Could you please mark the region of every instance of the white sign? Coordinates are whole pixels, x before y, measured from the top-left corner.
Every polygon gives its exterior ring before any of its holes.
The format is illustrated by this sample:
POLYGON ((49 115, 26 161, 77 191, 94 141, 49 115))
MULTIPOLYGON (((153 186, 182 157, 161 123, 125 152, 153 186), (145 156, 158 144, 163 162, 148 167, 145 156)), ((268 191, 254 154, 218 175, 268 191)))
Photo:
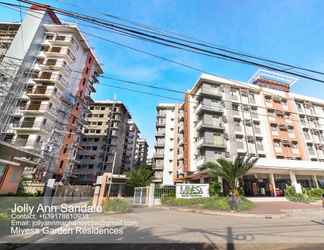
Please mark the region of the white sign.
POLYGON ((54 188, 55 183, 55 179, 51 178, 53 179, 48 179, 47 186, 51 188, 54 188))
POLYGON ((176 198, 183 198, 187 199, 196 198, 205 198, 209 197, 209 184, 176 184, 176 198))

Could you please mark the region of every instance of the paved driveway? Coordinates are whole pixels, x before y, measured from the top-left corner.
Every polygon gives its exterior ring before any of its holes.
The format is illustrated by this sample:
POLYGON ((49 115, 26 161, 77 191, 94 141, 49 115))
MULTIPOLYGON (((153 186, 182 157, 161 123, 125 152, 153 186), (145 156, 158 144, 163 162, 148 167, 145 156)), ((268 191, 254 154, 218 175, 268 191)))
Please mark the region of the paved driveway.
MULTIPOLYGON (((175 249, 285 249, 324 249, 324 218, 323 213, 317 213, 305 216, 295 216, 279 219, 247 218, 241 217, 206 215, 193 213, 159 209, 137 208, 133 212, 128 214, 100 215, 91 218, 91 222, 98 227, 106 228, 107 223, 127 224, 120 235, 70 235, 66 236, 62 235, 49 235, 39 240, 38 243, 52 243, 56 242, 75 243, 105 243, 109 242, 120 243, 150 243, 175 244, 182 247, 186 243, 203 243, 207 244, 208 248, 171 248, 175 249)), ((147 248, 145 249, 167 249, 166 245, 160 248, 160 245, 155 248, 147 248)), ((84 222, 81 226, 90 228, 88 222, 84 222)))

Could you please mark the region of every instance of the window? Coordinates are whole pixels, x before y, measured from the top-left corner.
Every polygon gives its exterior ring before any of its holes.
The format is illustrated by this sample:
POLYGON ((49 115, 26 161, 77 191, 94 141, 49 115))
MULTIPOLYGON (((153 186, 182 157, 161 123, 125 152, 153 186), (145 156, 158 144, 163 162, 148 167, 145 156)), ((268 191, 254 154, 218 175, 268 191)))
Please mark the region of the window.
POLYGON ((281 147, 281 142, 278 140, 274 140, 274 146, 277 147, 281 147))
POLYGON ((56 38, 57 41, 64 41, 66 37, 61 35, 58 35, 56 38))
POLYGON ((100 114, 99 117, 102 118, 105 116, 102 114, 100 114))
POLYGON ((54 39, 54 35, 52 34, 47 34, 45 37, 46 40, 53 40, 54 39))

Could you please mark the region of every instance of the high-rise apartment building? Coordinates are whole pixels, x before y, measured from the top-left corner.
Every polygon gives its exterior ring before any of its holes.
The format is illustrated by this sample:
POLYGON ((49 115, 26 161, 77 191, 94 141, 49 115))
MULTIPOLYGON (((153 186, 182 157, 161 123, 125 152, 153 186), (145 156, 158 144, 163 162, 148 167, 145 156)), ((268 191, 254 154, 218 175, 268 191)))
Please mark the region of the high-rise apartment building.
POLYGON ((135 122, 131 120, 131 116, 126 107, 122 102, 118 101, 107 100, 105 101, 95 101, 90 106, 90 112, 86 118, 86 124, 83 129, 82 134, 80 148, 77 154, 77 164, 72 174, 76 177, 76 182, 81 183, 93 184, 96 180, 97 176, 107 172, 113 172, 115 174, 121 174, 132 169, 136 164, 136 147, 140 132, 135 122))
POLYGON ((136 165, 145 165, 147 164, 148 146, 149 148, 147 141, 143 138, 139 138, 137 141, 136 147, 136 151, 135 156, 136 165))
MULTIPOLYGON (((155 161, 156 177, 161 178, 164 185, 169 185, 178 181, 207 182, 208 178, 207 174, 199 171, 199 167, 204 163, 221 158, 233 159, 238 155, 252 155, 260 158, 255 166, 244 179, 244 191, 249 195, 258 195, 262 194, 275 195, 280 194, 286 185, 290 184, 316 187, 324 184, 324 140, 323 136, 324 126, 324 100, 298 95, 290 92, 289 87, 293 79, 266 72, 261 70, 249 83, 245 83, 214 76, 203 74, 191 90, 186 94, 183 106, 184 118, 184 163, 183 167, 172 169, 170 163, 179 157, 169 153, 169 149, 164 148, 165 140, 176 141, 179 135, 173 133, 165 134, 175 127, 170 118, 165 120, 169 128, 157 129, 155 161), (167 172, 172 176, 178 176, 172 181, 165 178, 167 172), (184 178, 178 175, 179 170, 184 172, 184 178)), ((157 123, 161 120, 158 112, 157 123)), ((169 113, 171 109, 174 105, 169 105, 169 113)), ((157 109, 159 111, 163 105, 157 109)))
POLYGON ((90 98, 90 94, 95 91, 94 87, 97 82, 97 76, 102 73, 102 69, 89 44, 78 28, 72 24, 63 24, 54 13, 45 6, 33 5, 29 10, 12 41, 1 64, 17 64, 17 69, 9 71, 7 77, 1 81, 1 86, 7 94, 0 97, 1 132, 4 140, 23 149, 43 156, 38 171, 39 176, 46 176, 47 172, 52 174, 47 178, 54 177, 58 179, 70 176, 74 164, 82 127, 90 98))
POLYGON ((159 104, 157 108, 156 134, 155 135, 156 138, 154 158, 154 170, 155 172, 153 181, 157 183, 162 183, 166 185, 172 185, 176 180, 178 178, 183 175, 184 159, 184 114, 183 105, 179 104, 159 104))
POLYGON ((112 172, 112 168, 115 174, 120 174, 123 170, 124 152, 128 129, 128 122, 131 117, 127 109, 122 102, 109 100, 105 101, 97 101, 91 104, 89 113, 86 118, 87 124, 83 128, 80 148, 77 159, 80 162, 74 170, 74 175, 76 175, 79 182, 88 183, 94 183, 97 176, 105 172, 112 172))
POLYGON ((18 31, 20 24, 18 23, 0 23, 0 62, 1 62, 5 55, 18 31))

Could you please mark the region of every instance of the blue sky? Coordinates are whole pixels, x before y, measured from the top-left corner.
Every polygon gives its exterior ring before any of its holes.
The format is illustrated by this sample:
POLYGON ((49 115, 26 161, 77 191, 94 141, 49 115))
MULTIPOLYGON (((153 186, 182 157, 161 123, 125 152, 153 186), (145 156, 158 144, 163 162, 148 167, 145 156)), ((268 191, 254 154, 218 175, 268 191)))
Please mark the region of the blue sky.
MULTIPOLYGON (((68 0, 45 1, 53 5, 85 13, 89 15, 100 16, 105 13, 111 14, 167 30, 177 32, 251 54, 274 59, 319 70, 324 72, 324 55, 323 51, 324 39, 324 1, 318 0, 306 0, 302 1, 290 0, 277 1, 271 0, 247 0, 243 1, 187 0, 111 0, 107 1, 99 0, 76 1, 68 0)), ((158 86, 169 87, 183 90, 190 89, 199 76, 197 72, 142 54, 122 48, 116 46, 92 37, 87 37, 100 60, 104 65, 105 74, 134 81, 154 83, 158 86)), ((255 67, 209 58, 126 38, 120 37, 107 31, 100 31, 81 25, 81 30, 98 35, 175 60, 198 67, 218 75, 238 80, 245 81, 256 71, 255 67)), ((155 122, 155 108, 158 103, 175 101, 98 85, 95 99, 108 99, 114 96, 125 103, 142 132, 143 136, 148 139, 152 152, 154 140, 155 122)), ((324 98, 324 85, 319 83, 306 80, 299 80, 293 87, 292 91, 309 96, 324 98)), ((0 21, 20 21, 19 13, 0 6, 0 21)), ((167 93, 103 79, 101 83, 112 84, 163 95, 171 95, 167 93)), ((76 22, 63 17, 63 21, 76 22)), ((181 98, 181 95, 172 94, 173 97, 181 98)))

